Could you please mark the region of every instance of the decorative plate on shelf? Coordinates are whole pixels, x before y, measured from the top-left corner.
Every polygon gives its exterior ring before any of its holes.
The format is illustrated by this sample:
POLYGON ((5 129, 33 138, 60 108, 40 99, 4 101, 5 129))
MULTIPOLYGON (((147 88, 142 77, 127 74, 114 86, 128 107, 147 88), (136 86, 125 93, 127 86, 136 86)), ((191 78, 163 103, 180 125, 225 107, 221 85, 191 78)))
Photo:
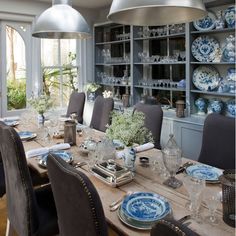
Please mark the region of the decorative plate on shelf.
POLYGON ((132 220, 136 222, 146 223, 150 223, 158 220, 161 219, 167 215, 171 212, 171 208, 170 205, 167 200, 163 197, 157 194, 145 192, 137 192, 126 197, 123 202, 121 206, 121 210, 125 216, 132 220))
POLYGON ((32 139, 36 137, 37 135, 38 134, 28 131, 21 131, 17 133, 19 134, 17 135, 19 135, 21 140, 23 141, 32 139))
POLYGON ((214 67, 210 66, 200 66, 194 70, 193 75, 193 80, 192 78, 193 83, 199 90, 206 91, 211 91, 215 89, 219 86, 221 78, 219 73, 214 67))
POLYGON ((206 17, 193 22, 194 27, 198 30, 200 31, 204 31, 211 30, 215 27, 215 23, 216 17, 214 13, 212 12, 208 12, 208 15, 206 17))
POLYGON ((191 48, 192 54, 196 60, 200 61, 201 62, 210 62, 214 61, 217 51, 220 47, 219 43, 218 42, 215 38, 207 36, 200 36, 193 41, 191 48))
POLYGON ((230 6, 232 7, 228 7, 225 11, 225 16, 224 14, 225 20, 226 22, 228 27, 230 28, 234 28, 235 26, 235 17, 236 7, 234 6, 230 6))
POLYGON ((217 168, 210 166, 202 164, 195 164, 197 165, 193 165, 186 168, 186 173, 190 176, 200 179, 206 180, 208 182, 214 183, 219 182, 219 176, 222 175, 223 171, 217 168))
MULTIPOLYGON (((68 152, 61 150, 59 150, 55 151, 49 152, 55 154, 61 158, 68 163, 71 163, 73 160, 72 154, 68 152)), ((47 167, 47 163, 48 153, 46 154, 44 154, 41 159, 40 159, 38 163, 39 163, 39 165, 45 168, 47 167)))

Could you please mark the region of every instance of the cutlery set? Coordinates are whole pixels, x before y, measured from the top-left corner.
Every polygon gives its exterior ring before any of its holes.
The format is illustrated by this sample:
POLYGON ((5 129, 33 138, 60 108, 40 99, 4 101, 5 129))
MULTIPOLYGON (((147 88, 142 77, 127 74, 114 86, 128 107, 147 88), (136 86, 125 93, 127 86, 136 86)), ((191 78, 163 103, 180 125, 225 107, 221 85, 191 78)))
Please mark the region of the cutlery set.
POLYGON ((122 203, 122 202, 124 199, 126 197, 132 194, 133 192, 130 191, 125 194, 125 195, 121 197, 117 200, 113 202, 109 205, 110 209, 111 212, 112 210, 112 212, 117 210, 122 203))

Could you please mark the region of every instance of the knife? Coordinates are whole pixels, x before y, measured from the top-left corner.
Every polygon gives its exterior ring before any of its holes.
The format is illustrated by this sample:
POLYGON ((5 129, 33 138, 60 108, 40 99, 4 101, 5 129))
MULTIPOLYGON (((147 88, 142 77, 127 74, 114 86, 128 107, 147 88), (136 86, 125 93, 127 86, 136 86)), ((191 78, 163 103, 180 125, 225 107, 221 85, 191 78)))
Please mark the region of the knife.
POLYGON ((185 171, 187 167, 191 166, 192 165, 194 164, 191 162, 187 162, 183 164, 176 173, 176 175, 181 173, 185 171))

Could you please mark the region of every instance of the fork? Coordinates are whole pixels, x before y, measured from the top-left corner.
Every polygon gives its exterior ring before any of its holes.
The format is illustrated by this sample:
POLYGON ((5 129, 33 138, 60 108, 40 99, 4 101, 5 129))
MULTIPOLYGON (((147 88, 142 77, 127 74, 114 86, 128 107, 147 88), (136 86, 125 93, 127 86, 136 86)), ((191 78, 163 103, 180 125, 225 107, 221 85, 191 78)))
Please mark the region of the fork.
POLYGON ((133 192, 129 191, 125 194, 125 195, 121 197, 117 200, 113 202, 109 205, 110 209, 110 211, 114 211, 118 209, 118 208, 121 204, 124 198, 127 196, 131 195, 133 192))

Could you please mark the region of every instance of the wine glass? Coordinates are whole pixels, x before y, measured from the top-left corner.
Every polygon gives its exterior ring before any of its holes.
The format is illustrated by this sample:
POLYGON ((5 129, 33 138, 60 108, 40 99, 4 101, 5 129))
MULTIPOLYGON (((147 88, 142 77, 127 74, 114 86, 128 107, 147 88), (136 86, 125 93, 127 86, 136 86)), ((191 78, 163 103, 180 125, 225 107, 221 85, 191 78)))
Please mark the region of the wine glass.
POLYGON ((203 200, 206 204, 209 210, 209 212, 210 214, 205 217, 207 218, 205 218, 208 223, 216 225, 220 222, 219 221, 215 214, 215 213, 220 202, 219 195, 219 193, 218 193, 213 190, 209 188, 206 188, 204 191, 203 196, 203 200))
POLYGON ((169 177, 165 182, 164 180, 164 184, 173 188, 177 188, 181 186, 183 182, 175 178, 176 173, 180 166, 181 166, 182 160, 181 155, 181 151, 178 147, 174 139, 173 134, 170 134, 170 137, 165 148, 162 151, 162 155, 164 164, 166 168, 170 175, 170 179, 169 177))
POLYGON ((191 211, 191 218, 195 220, 198 223, 202 223, 202 220, 199 214, 199 210, 201 203, 202 198, 201 197, 203 191, 205 187, 205 180, 196 178, 188 175, 186 175, 185 177, 184 175, 183 182, 185 187, 189 195, 190 199, 190 206, 189 210, 191 211))

